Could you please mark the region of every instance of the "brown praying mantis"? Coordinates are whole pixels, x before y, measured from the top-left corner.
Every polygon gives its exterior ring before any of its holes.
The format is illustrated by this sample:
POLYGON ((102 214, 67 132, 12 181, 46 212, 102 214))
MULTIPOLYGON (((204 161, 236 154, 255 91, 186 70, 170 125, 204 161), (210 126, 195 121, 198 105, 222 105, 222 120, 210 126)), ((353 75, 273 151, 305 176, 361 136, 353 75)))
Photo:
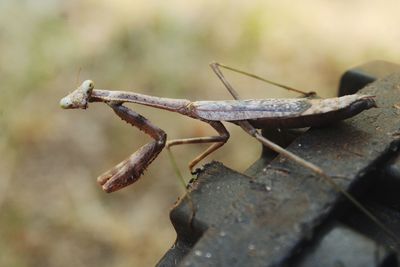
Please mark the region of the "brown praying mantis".
POLYGON ((61 99, 60 104, 63 109, 86 109, 89 102, 103 102, 110 106, 121 119, 136 127, 150 136, 154 140, 144 145, 126 159, 108 171, 98 177, 97 181, 106 192, 113 192, 133 183, 138 180, 144 171, 165 147, 169 148, 176 145, 202 143, 212 143, 209 147, 189 163, 189 168, 192 173, 194 166, 207 156, 225 144, 230 136, 222 121, 238 125, 247 133, 272 150, 314 172, 323 177, 328 183, 345 196, 388 234, 398 241, 398 237, 388 229, 360 203, 351 195, 337 185, 335 181, 320 168, 312 163, 305 160, 270 141, 259 133, 258 129, 270 127, 279 128, 300 128, 327 124, 354 116, 363 111, 376 106, 374 96, 356 94, 326 99, 312 98, 315 94, 311 92, 305 92, 267 80, 258 76, 217 63, 212 63, 210 66, 231 94, 235 100, 215 101, 194 101, 151 96, 132 92, 94 89, 94 83, 90 80, 86 80, 73 92, 61 99), (141 115, 123 105, 129 102, 149 106, 174 112, 205 122, 215 129, 219 135, 212 136, 170 140, 168 142, 166 133, 141 115), (256 99, 240 100, 239 96, 223 75, 220 68, 224 68, 244 74, 304 95, 307 98, 279 99, 256 99))

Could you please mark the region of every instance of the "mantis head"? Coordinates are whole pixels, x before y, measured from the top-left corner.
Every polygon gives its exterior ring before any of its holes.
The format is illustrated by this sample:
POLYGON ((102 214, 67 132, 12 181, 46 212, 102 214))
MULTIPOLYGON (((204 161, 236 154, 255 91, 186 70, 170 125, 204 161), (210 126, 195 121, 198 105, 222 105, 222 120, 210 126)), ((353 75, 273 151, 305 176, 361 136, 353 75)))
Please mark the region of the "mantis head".
POLYGON ((77 89, 60 100, 60 104, 61 108, 66 109, 78 109, 76 108, 86 109, 88 105, 89 99, 91 95, 94 85, 93 81, 89 80, 85 80, 77 89))

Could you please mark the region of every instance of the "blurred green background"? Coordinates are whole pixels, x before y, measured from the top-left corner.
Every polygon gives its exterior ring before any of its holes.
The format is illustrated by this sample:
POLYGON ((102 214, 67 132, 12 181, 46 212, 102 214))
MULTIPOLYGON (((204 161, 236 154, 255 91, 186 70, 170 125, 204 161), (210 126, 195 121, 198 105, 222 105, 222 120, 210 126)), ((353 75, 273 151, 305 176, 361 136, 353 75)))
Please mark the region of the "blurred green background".
MULTIPOLYGON (((231 99, 207 65, 216 60, 294 87, 316 91, 324 97, 335 95, 339 76, 345 69, 377 58, 399 63, 400 20, 398 14, 400 2, 396 1, 245 1, 127 1, 98 1, 0 0, 0 266, 150 266, 155 264, 173 243, 176 236, 167 216, 174 202, 184 191, 175 176, 166 154, 162 153, 148 169, 142 179, 133 186, 112 194, 103 193, 94 180, 97 176, 120 161, 149 140, 144 134, 122 122, 103 104, 91 104, 88 110, 61 110, 58 105, 59 99, 75 88, 83 79, 92 79, 99 88, 129 90, 159 96, 204 100, 231 99)), ((259 155, 261 146, 234 126, 228 125, 233 137, 224 147, 203 162, 215 159, 238 171, 244 171, 259 155)), ((134 109, 165 130, 171 138, 203 136, 214 134, 208 125, 164 111, 132 105, 134 109)), ((248 98, 285 97, 281 90, 235 74, 227 74, 242 96, 248 98)), ((188 145, 174 149, 180 168, 188 179, 187 162, 205 149, 204 145, 188 145)))

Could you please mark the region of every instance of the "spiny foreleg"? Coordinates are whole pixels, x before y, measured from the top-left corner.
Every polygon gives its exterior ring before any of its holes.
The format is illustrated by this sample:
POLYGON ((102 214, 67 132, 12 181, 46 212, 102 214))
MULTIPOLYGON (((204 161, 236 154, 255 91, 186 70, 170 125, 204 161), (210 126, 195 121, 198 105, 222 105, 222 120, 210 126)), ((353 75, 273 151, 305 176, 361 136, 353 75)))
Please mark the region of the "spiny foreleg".
POLYGON ((167 134, 163 130, 154 125, 144 117, 119 103, 109 102, 108 104, 121 119, 143 131, 154 139, 154 141, 152 141, 143 146, 126 159, 114 167, 97 178, 98 183, 102 186, 103 190, 109 193, 118 190, 131 184, 137 181, 149 165, 158 155, 165 146, 167 134))

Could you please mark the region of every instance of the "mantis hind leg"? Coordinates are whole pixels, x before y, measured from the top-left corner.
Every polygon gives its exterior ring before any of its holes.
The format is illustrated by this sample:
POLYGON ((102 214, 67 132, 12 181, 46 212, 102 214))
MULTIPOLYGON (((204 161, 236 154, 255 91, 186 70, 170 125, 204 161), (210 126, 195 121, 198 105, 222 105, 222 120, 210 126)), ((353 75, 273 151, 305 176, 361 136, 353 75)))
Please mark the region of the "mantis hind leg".
MULTIPOLYGON (((400 243, 400 238, 380 221, 379 219, 366 208, 356 199, 349 193, 343 189, 328 175, 320 168, 311 162, 307 161, 285 149, 269 140, 261 135, 254 126, 251 125, 249 121, 242 121, 237 124, 244 130, 244 131, 255 138, 265 146, 283 156, 293 161, 302 166, 315 173, 324 179, 335 190, 342 194, 355 206, 362 212, 372 221, 378 226, 390 237, 396 242, 396 248, 400 243)), ((237 93, 225 78, 222 73, 218 67, 223 65, 214 62, 211 66, 217 75, 228 90, 234 98, 238 100, 239 96, 237 93)), ((227 68, 232 70, 230 67, 227 68)))
POLYGON ((154 141, 152 141, 143 146, 126 159, 108 171, 98 177, 97 181, 102 187, 105 192, 112 192, 118 190, 138 180, 147 167, 158 155, 164 147, 166 142, 166 133, 141 115, 126 107, 121 105, 120 103, 107 103, 121 119, 143 131, 154 139, 154 141))
MULTIPOLYGON (((218 77, 224 84, 229 84, 222 72, 221 69, 222 68, 235 72, 251 77, 256 79, 276 86, 287 90, 301 94, 305 97, 310 98, 316 98, 318 97, 316 93, 312 91, 308 92, 297 89, 278 83, 250 73, 245 71, 240 70, 220 63, 214 62, 209 65, 218 77)), ((234 99, 239 100, 239 96, 232 86, 229 86, 228 90, 234 98, 234 99)))

